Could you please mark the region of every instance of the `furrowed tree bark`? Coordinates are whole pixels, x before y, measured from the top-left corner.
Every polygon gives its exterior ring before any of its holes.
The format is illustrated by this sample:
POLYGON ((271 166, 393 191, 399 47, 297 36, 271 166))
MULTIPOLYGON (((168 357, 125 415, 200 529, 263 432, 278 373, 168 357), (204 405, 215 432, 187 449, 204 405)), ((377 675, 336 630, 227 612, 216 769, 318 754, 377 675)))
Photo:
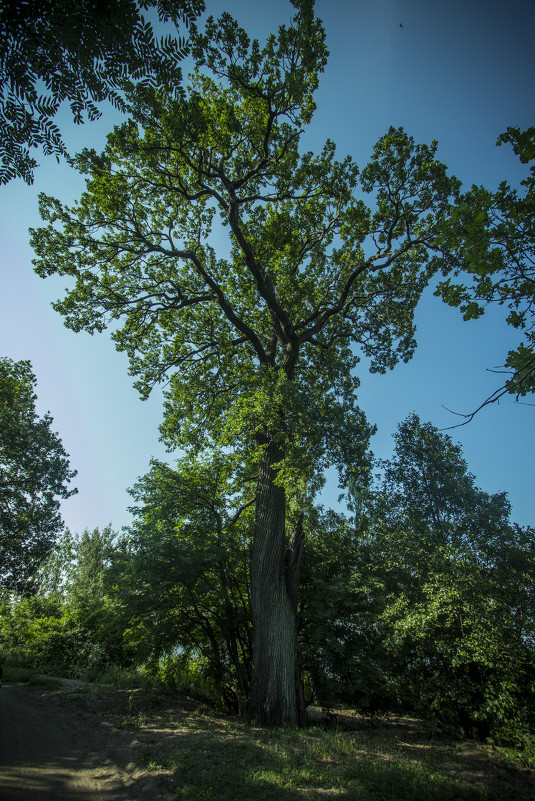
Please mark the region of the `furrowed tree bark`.
POLYGON ((298 726, 304 724, 306 716, 301 685, 296 614, 297 585, 302 539, 302 524, 300 535, 292 538, 288 551, 286 544, 285 521, 286 501, 284 488, 274 485, 275 472, 273 468, 282 458, 280 448, 270 441, 266 446, 259 465, 255 529, 251 565, 251 597, 253 632, 253 669, 249 702, 249 718, 260 725, 270 726, 283 725, 298 726))
MULTIPOLYGON (((297 632, 297 617, 299 582, 299 573, 304 542, 303 513, 301 513, 291 537, 285 554, 285 573, 287 590, 294 615, 296 631, 297 632)), ((297 633, 297 651, 295 670, 295 682, 299 716, 299 725, 303 725, 306 721, 306 709, 303 684, 301 676, 301 650, 297 633)))

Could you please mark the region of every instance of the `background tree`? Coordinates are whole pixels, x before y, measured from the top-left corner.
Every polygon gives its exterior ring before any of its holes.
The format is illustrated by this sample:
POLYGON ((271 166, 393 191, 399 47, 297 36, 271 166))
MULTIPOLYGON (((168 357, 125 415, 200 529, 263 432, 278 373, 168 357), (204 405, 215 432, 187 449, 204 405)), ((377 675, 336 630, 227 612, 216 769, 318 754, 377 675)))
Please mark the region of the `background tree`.
POLYGON ((66 597, 79 606, 90 604, 93 600, 101 598, 105 591, 105 575, 110 566, 114 553, 114 540, 117 536, 109 525, 101 530, 97 528, 91 532, 86 529, 75 541, 74 552, 74 561, 67 575, 66 588, 66 597))
POLYGON ((396 709, 396 699, 389 694, 389 684, 394 671, 389 670, 385 657, 385 632, 379 617, 384 609, 380 568, 372 562, 379 556, 366 546, 365 530, 353 520, 330 510, 326 512, 316 510, 310 522, 310 531, 305 542, 300 587, 299 618, 299 631, 302 654, 302 666, 305 673, 305 698, 323 707, 332 708, 339 704, 349 704, 366 712, 396 709))
POLYGON ((57 434, 51 430, 53 419, 48 413, 39 418, 35 410, 36 395, 34 391, 36 380, 29 361, 14 362, 6 358, 0 358, 0 580, 4 588, 25 593, 33 591, 33 582, 37 569, 50 551, 62 524, 59 508, 61 499, 66 499, 78 490, 67 488, 76 472, 69 469, 68 457, 57 434))
POLYGON ((511 738, 532 728, 532 669, 535 622, 533 567, 535 541, 533 529, 522 529, 509 523, 510 507, 505 494, 489 495, 476 487, 458 445, 430 424, 422 424, 415 414, 399 426, 394 458, 385 463, 384 480, 372 513, 366 546, 378 593, 378 623, 384 639, 383 667, 397 693, 400 704, 437 721, 441 725, 461 726, 468 736, 511 738))
POLYGON ((111 573, 112 593, 120 605, 125 625, 125 639, 139 658, 157 662, 166 657, 176 664, 179 683, 187 685, 195 665, 199 678, 221 698, 227 708, 236 711, 244 705, 250 686, 252 653, 250 623, 249 556, 251 542, 254 487, 244 494, 236 488, 241 481, 227 458, 216 454, 202 460, 182 459, 175 469, 156 461, 152 463, 150 472, 137 482, 131 493, 137 505, 132 508, 135 518, 128 534, 119 546, 111 573))
POLYGON ((115 555, 114 534, 109 527, 102 530, 84 531, 81 536, 74 536, 66 531, 56 543, 46 560, 41 564, 35 584, 38 589, 29 599, 13 593, 6 595, 0 605, 0 649, 8 661, 27 668, 36 667, 41 671, 92 681, 107 676, 111 680, 119 670, 133 665, 132 653, 124 643, 125 622, 118 607, 108 593, 109 585, 107 577, 111 562, 115 555))
POLYGON ((67 528, 56 541, 50 553, 40 566, 36 578, 36 582, 39 594, 48 597, 58 597, 63 599, 75 564, 76 550, 76 539, 67 528))
POLYGON ((170 35, 158 41, 142 11, 154 10, 161 21, 190 24, 204 9, 203 0, 161 0, 157 3, 141 0, 117 0, 101 2, 79 2, 75 0, 7 0, 0 5, 0 185, 17 176, 32 184, 36 161, 30 154, 30 148, 42 147, 44 154, 67 155, 61 132, 52 120, 63 101, 68 100, 76 124, 99 117, 98 103, 106 100, 124 112, 127 107, 121 90, 131 81, 144 80, 157 85, 165 84, 175 87, 180 79, 179 63, 186 51, 186 41, 179 37, 170 35))
POLYGON ((115 129, 102 156, 86 150, 74 160, 79 170, 88 176, 87 190, 72 210, 51 198, 41 197, 41 214, 50 225, 33 233, 37 272, 43 276, 57 273, 73 277, 75 286, 56 306, 72 329, 101 330, 114 320, 117 348, 127 351, 143 395, 158 381, 169 381, 162 434, 169 445, 191 448, 229 447, 257 472, 255 532, 252 551, 251 580, 254 656, 249 711, 260 723, 298 723, 305 717, 298 672, 297 589, 303 538, 302 514, 322 481, 322 471, 330 463, 338 468, 344 488, 358 483, 368 471, 367 445, 371 431, 356 403, 358 349, 371 358, 372 370, 382 372, 411 357, 415 347, 413 312, 429 278, 447 256, 443 248, 434 256, 438 226, 459 186, 435 157, 436 146, 417 145, 403 130, 391 129, 376 145, 371 162, 361 172, 350 157, 338 162, 333 142, 327 141, 320 155, 300 152, 299 139, 314 110, 313 93, 326 60, 324 32, 308 0, 297 0, 294 25, 269 38, 263 50, 228 16, 208 21, 204 35, 192 29, 192 51, 202 69, 195 72, 187 95, 179 99, 139 86, 131 101, 146 130, 131 122, 115 129), (218 218, 228 242, 218 257, 211 243, 218 218), (372 208, 363 204, 362 192, 372 196, 372 208))
POLYGON ((458 206, 445 226, 444 238, 458 251, 458 266, 453 272, 454 277, 469 274, 470 284, 454 282, 449 278, 439 284, 437 291, 447 303, 460 308, 465 320, 477 318, 484 313, 487 304, 496 302, 508 309, 507 322, 521 333, 522 339, 518 347, 509 351, 502 371, 510 376, 475 412, 464 416, 467 423, 484 406, 498 400, 506 394, 514 394, 517 399, 535 392, 535 153, 535 126, 523 131, 511 127, 498 138, 497 144, 509 143, 523 164, 529 164, 529 174, 521 183, 521 188, 515 189, 503 181, 495 192, 475 186, 461 197, 458 206))

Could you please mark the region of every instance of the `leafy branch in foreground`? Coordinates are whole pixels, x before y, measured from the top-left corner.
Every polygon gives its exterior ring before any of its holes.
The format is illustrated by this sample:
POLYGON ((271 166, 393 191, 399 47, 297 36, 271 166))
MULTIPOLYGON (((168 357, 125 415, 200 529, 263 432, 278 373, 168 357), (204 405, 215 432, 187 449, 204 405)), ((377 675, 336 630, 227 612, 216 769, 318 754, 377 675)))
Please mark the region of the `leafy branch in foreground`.
POLYGON ((61 104, 68 100, 75 124, 100 117, 99 104, 106 100, 124 113, 128 108, 122 90, 133 81, 142 80, 154 86, 167 85, 176 88, 180 80, 180 62, 188 50, 185 38, 169 35, 159 41, 155 38, 151 24, 144 16, 143 11, 156 10, 160 21, 189 25, 204 8, 203 0, 159 0, 158 4, 145 0, 114 0, 103 3, 81 2, 77 0, 11 0, 0 5, 0 185, 18 176, 31 185, 36 163, 29 150, 41 146, 45 155, 66 156, 67 152, 59 129, 53 120, 61 104))

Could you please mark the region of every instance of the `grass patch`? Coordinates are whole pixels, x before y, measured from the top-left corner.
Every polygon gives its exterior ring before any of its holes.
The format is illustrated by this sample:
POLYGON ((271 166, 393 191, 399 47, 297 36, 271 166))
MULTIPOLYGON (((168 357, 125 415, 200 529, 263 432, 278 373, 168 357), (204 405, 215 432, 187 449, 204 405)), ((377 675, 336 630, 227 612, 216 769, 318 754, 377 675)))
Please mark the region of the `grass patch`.
POLYGON ((519 790, 524 776, 503 771, 498 759, 494 760, 490 749, 472 749, 469 755, 459 753, 452 743, 437 744, 421 738, 409 742, 381 731, 328 731, 318 728, 297 731, 285 729, 265 730, 251 728, 241 723, 214 719, 202 721, 192 715, 186 725, 179 724, 184 736, 172 739, 178 744, 175 748, 146 750, 143 757, 148 767, 166 775, 166 786, 178 801, 199 801, 212 798, 221 801, 296 801, 302 799, 342 798, 351 801, 500 801, 523 798, 519 790))
POLYGON ((33 689, 55 690, 60 688, 64 685, 60 678, 38 675, 33 675, 28 680, 28 686, 33 689))
POLYGON ((138 713, 136 714, 131 714, 123 716, 116 722, 117 728, 124 729, 130 729, 143 728, 146 722, 146 716, 142 713, 138 713))
MULTIPOLYGON (((140 744, 135 756, 157 775, 174 801, 316 801, 338 798, 349 801, 532 801, 535 797, 535 773, 524 751, 450 740, 414 719, 404 718, 367 719, 345 712, 322 721, 318 710, 317 725, 301 730, 256 728, 239 719, 216 713, 205 704, 153 691, 115 689, 97 686, 89 687, 63 686, 69 701, 120 728, 136 729, 140 744)), ((31 686, 55 690, 57 679, 36 676, 31 686)))
POLYGON ((35 671, 30 669, 7 665, 4 669, 2 681, 7 682, 27 682, 35 675, 35 671))

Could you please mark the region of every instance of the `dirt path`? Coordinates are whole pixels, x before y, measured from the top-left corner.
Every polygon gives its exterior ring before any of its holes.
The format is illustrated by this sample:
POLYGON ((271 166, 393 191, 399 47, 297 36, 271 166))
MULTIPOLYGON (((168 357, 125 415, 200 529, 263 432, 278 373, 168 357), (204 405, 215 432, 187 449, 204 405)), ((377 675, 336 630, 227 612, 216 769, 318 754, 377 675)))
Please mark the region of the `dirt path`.
POLYGON ((0 800, 6 801, 159 801, 164 799, 154 779, 133 762, 133 736, 120 731, 90 715, 86 715, 78 708, 57 702, 49 692, 28 689, 16 684, 4 684, 0 690, 0 800))

